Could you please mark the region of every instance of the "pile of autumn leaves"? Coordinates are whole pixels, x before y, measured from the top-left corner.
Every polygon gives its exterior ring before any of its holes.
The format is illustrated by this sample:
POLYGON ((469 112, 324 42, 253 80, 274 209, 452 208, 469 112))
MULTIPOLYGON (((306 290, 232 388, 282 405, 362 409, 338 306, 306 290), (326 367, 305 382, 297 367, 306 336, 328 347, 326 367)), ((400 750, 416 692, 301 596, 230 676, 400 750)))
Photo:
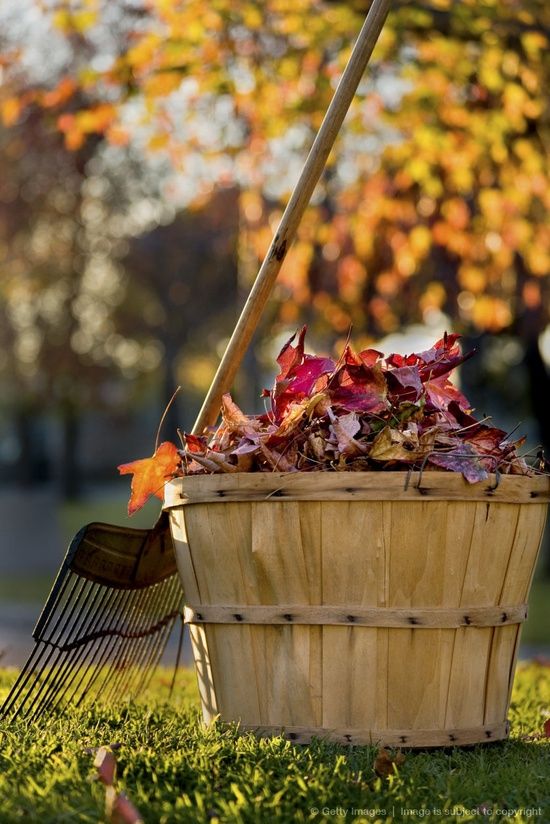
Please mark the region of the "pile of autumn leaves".
POLYGON ((368 349, 356 354, 348 345, 339 361, 304 353, 305 327, 294 346, 295 335, 284 347, 277 360, 280 370, 273 389, 263 393, 269 400, 269 411, 256 417, 244 414, 227 393, 222 400, 222 423, 212 439, 186 434, 182 457, 185 474, 221 472, 292 471, 352 471, 397 470, 423 467, 461 472, 470 483, 482 480, 493 472, 528 474, 528 467, 515 451, 520 442, 507 441, 505 432, 473 417, 467 399, 449 380, 449 373, 472 354, 463 355, 456 343, 458 335, 447 335, 427 351, 406 356, 393 354, 386 358, 378 350, 368 349))
POLYGON ((222 400, 222 424, 211 437, 185 434, 181 450, 168 442, 161 444, 153 458, 118 467, 122 473, 134 472, 130 510, 135 511, 151 493, 161 498, 163 482, 177 475, 248 472, 368 471, 422 469, 458 471, 471 483, 486 479, 493 472, 527 475, 532 472, 516 451, 522 441, 508 441, 505 432, 473 416, 468 400, 449 380, 450 372, 474 353, 462 354, 456 342, 459 335, 446 335, 429 350, 406 356, 394 354, 387 357, 373 348, 356 353, 347 345, 339 361, 304 352, 305 327, 284 346, 277 359, 280 370, 272 390, 264 390, 268 411, 260 415, 245 415, 227 393, 222 400), (152 473, 147 490, 143 482, 147 473, 152 473))

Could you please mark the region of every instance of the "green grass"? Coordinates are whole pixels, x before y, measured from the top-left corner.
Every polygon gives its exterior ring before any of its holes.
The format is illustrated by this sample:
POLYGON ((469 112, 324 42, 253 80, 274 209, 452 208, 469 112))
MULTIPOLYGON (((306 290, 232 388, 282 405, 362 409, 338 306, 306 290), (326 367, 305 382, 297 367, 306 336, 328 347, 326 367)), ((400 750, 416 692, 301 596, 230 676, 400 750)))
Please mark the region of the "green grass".
POLYGON ((526 644, 550 646, 550 578, 534 580, 529 598, 529 616, 522 630, 522 642, 526 644))
MULTIPOLYGON (((93 756, 87 748, 116 743, 120 785, 141 811, 147 824, 177 824, 181 822, 233 822, 237 823, 362 821, 383 823, 408 821, 532 821, 550 822, 550 740, 539 735, 550 703, 550 668, 533 664, 519 668, 511 708, 512 736, 509 741, 466 749, 408 753, 402 766, 388 779, 377 778, 373 770, 376 749, 369 747, 347 748, 320 742, 301 748, 280 738, 258 741, 250 734, 239 736, 235 728, 218 725, 204 729, 199 722, 194 676, 187 671, 181 674, 176 703, 165 703, 167 675, 160 673, 151 692, 136 704, 74 710, 36 725, 20 722, 11 726, 0 723, 0 824, 24 821, 52 824, 103 821, 104 788, 91 779, 93 756), (481 805, 494 811, 487 813, 474 812, 481 805), (516 810, 510 816, 497 812, 501 809, 516 810), (366 811, 362 816, 353 814, 352 809, 366 811)), ((14 675, 0 671, 0 700, 14 675)))
POLYGON ((127 513, 127 497, 118 497, 113 500, 98 499, 63 502, 59 509, 59 522, 63 537, 66 543, 86 524, 93 521, 129 526, 135 528, 150 528, 158 518, 161 508, 161 500, 152 497, 143 508, 130 517, 127 513))

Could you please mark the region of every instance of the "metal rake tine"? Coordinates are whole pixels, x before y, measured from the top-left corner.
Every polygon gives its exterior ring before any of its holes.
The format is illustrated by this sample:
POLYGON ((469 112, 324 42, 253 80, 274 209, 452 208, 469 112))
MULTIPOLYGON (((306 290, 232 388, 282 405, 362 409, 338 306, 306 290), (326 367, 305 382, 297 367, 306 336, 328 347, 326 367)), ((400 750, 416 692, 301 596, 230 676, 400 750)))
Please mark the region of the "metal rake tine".
POLYGON ((75 625, 69 629, 65 637, 61 637, 55 642, 50 642, 57 652, 55 662, 43 683, 35 695, 28 712, 32 714, 31 718, 36 718, 51 708, 51 703, 56 691, 65 683, 65 677, 71 670, 71 662, 81 654, 81 648, 85 645, 85 641, 81 643, 74 639, 78 632, 86 630, 90 624, 93 606, 99 594, 89 586, 84 603, 87 607, 85 612, 80 615, 75 625), (91 605, 87 600, 93 595, 91 605))
MULTIPOLYGON (((125 617, 129 609, 132 609, 133 604, 141 591, 139 590, 123 590, 122 603, 116 606, 117 614, 111 616, 112 622, 108 629, 109 639, 102 651, 99 660, 95 666, 95 671, 86 689, 91 690, 99 678, 101 682, 99 686, 96 686, 96 695, 101 696, 113 673, 112 669, 106 673, 103 672, 103 668, 108 666, 109 659, 116 654, 117 648, 120 644, 120 633, 124 625, 125 617)), ((79 707, 84 698, 83 694, 76 703, 79 707)))
POLYGON ((175 622, 182 610, 181 597, 181 590, 171 582, 167 588, 165 613, 161 620, 166 622, 164 628, 159 627, 159 631, 156 637, 151 639, 144 650, 141 662, 141 672, 138 672, 138 685, 132 688, 139 692, 148 684, 155 669, 164 652, 169 637, 175 622))
POLYGON ((0 718, 4 718, 8 716, 15 703, 23 691, 30 676, 34 671, 33 665, 35 657, 39 659, 44 653, 46 649, 42 644, 35 644, 35 645, 20 674, 10 691, 3 704, 0 708, 0 718))
MULTIPOLYGON (((144 662, 148 657, 149 635, 153 636, 150 646, 154 649, 164 643, 162 627, 155 624, 159 608, 157 584, 164 584, 160 589, 164 598, 173 590, 177 567, 165 514, 150 531, 95 523, 83 527, 73 539, 33 633, 35 645, 1 710, 4 715, 24 714, 34 718, 66 701, 77 697, 79 705, 97 685, 104 691, 115 680, 115 689, 122 679, 127 681, 129 664, 144 662)), ((165 614, 161 620, 169 622, 165 614)))
MULTIPOLYGON (((94 639, 88 638, 87 643, 84 638, 81 643, 73 642, 75 645, 70 658, 63 663, 60 664, 55 681, 50 687, 50 691, 61 683, 61 687, 65 684, 64 677, 71 675, 74 671, 75 667, 82 655, 86 646, 94 639)), ((39 715, 42 710, 41 705, 36 710, 35 715, 39 715)), ((111 634, 109 630, 106 630, 107 638, 111 634)), ((57 706, 59 702, 57 699, 54 704, 57 706)))
POLYGON ((136 689, 136 695, 147 689, 162 657, 175 622, 180 613, 178 612, 165 626, 161 632, 159 638, 158 643, 150 649, 149 655, 139 674, 141 677, 136 689))
POLYGON ((171 588, 169 604, 171 608, 165 615, 169 618, 165 630, 162 631, 162 636, 156 648, 152 648, 143 668, 143 675, 137 689, 139 691, 146 688, 149 683, 156 668, 164 652, 167 643, 177 618, 183 616, 183 601, 181 588, 173 586, 171 588))
POLYGON ((126 664, 124 659, 125 651, 130 639, 128 635, 140 612, 143 600, 148 595, 144 589, 135 590, 128 609, 122 617, 113 633, 113 643, 109 651, 109 659, 111 663, 108 671, 105 675, 97 694, 101 693, 101 700, 107 704, 111 699, 112 685, 120 676, 120 672, 126 670, 126 664))
POLYGON ((112 676, 109 680, 109 685, 104 699, 107 703, 111 702, 116 695, 121 681, 126 677, 128 670, 131 665, 131 659, 129 654, 136 644, 138 640, 135 634, 139 632, 140 623, 144 613, 144 607, 146 607, 148 598, 156 596, 156 592, 149 592, 141 591, 133 612, 129 617, 129 619, 120 636, 117 651, 117 668, 113 671, 112 676))
POLYGON ((172 679, 169 690, 169 694, 168 696, 169 700, 172 698, 175 687, 177 673, 180 666, 182 656, 185 626, 185 623, 183 609, 183 603, 182 605, 182 609, 179 616, 180 620, 180 625, 177 650, 172 679))
MULTIPOLYGON (((60 653, 55 644, 51 639, 57 630, 61 621, 65 618, 65 622, 59 631, 59 638, 71 619, 88 582, 77 577, 77 578, 50 634, 49 638, 40 638, 38 642, 44 645, 42 654, 46 654, 46 658, 38 675, 39 678, 45 671, 55 653, 55 658, 51 666, 54 667, 60 657, 60 653), (75 601, 71 604, 70 599, 77 588, 79 586, 75 601), (65 616, 66 610, 71 606, 68 616, 65 616)), ((27 694, 16 711, 13 717, 16 718, 34 694, 34 698, 31 703, 28 713, 33 708, 38 698, 47 684, 54 670, 50 669, 42 682, 35 682, 30 688, 27 694), (38 692, 34 693, 35 686, 38 692)), ((33 671, 29 670, 23 686, 24 687, 33 671)))
POLYGON ((44 634, 41 639, 44 643, 57 645, 67 630, 70 632, 70 625, 77 608, 80 608, 82 596, 86 597, 86 590, 90 590, 90 582, 85 579, 80 579, 77 577, 76 583, 81 585, 75 597, 74 601, 71 600, 75 591, 76 587, 74 587, 65 602, 58 619, 48 635, 44 634), (68 615, 65 615, 67 609, 69 609, 68 615), (57 632, 57 638, 53 638, 57 632))
MULTIPOLYGON (((93 668, 90 674, 89 680, 86 686, 86 691, 81 693, 75 705, 80 706, 86 697, 91 694, 94 686, 104 673, 104 667, 109 665, 110 656, 117 643, 118 639, 117 633, 121 618, 126 613, 126 608, 135 596, 135 591, 126 590, 124 591, 119 591, 119 598, 114 605, 113 612, 118 611, 118 616, 115 614, 109 616, 110 623, 106 631, 105 643, 98 648, 94 654, 91 664, 93 668)), ((103 685, 95 690, 96 694, 100 695, 103 685)))
MULTIPOLYGON (((146 636, 139 628, 141 619, 148 614, 142 608, 141 602, 128 625, 128 637, 124 639, 120 650, 120 654, 124 663, 124 667, 121 667, 116 674, 107 694, 106 701, 110 701, 120 690, 121 685, 125 682, 125 678, 128 670, 131 665, 136 649, 139 649, 140 643, 146 636), (126 663, 129 659, 130 663, 126 663)), ((156 591, 152 593, 148 592, 149 598, 152 594, 152 602, 150 606, 150 613, 157 609, 157 605, 162 598, 163 582, 156 585, 156 591)))
POLYGON ((51 710, 59 704, 70 684, 69 679, 78 667, 89 646, 93 641, 93 634, 97 631, 101 613, 105 608, 113 591, 93 584, 95 592, 91 601, 88 605, 87 612, 75 632, 84 633, 83 637, 75 641, 67 642, 60 647, 65 657, 47 691, 35 711, 36 717, 46 710, 51 710), (54 691, 58 692, 57 696, 52 699, 54 691), (99 601, 96 607, 98 597, 99 601))
POLYGON ((130 685, 125 686, 131 693, 136 694, 142 691, 150 680, 157 665, 164 652, 169 635, 181 609, 179 603, 182 599, 178 595, 179 586, 177 581, 171 581, 165 588, 164 594, 166 603, 163 616, 158 619, 164 623, 164 627, 159 626, 158 631, 145 642, 134 676, 130 685))
POLYGON ((143 668, 148 666, 150 660, 153 656, 157 645, 163 650, 163 638, 166 626, 172 624, 176 616, 171 614, 175 611, 172 607, 173 595, 177 579, 170 579, 159 584, 156 600, 151 604, 148 625, 132 652, 133 658, 134 672, 130 673, 126 681, 119 685, 119 689, 132 695, 135 691, 134 682, 140 678, 143 668), (158 607, 163 606, 162 614, 158 607))
POLYGON ((65 683, 64 679, 74 670, 72 664, 74 660, 78 661, 82 654, 86 645, 85 637, 93 623, 95 614, 94 607, 99 597, 99 608, 108 592, 91 583, 88 589, 83 606, 84 610, 74 625, 69 630, 67 636, 62 642, 60 638, 55 644, 59 652, 58 658, 59 664, 53 672, 53 677, 48 679, 48 684, 40 701, 38 699, 42 691, 41 689, 31 707, 34 711, 33 717, 37 717, 44 711, 49 708, 51 695, 65 683), (78 635, 84 631, 84 639, 78 641, 78 635), (34 707, 37 700, 39 705, 34 707))
MULTIPOLYGON (((98 654, 101 661, 106 647, 112 639, 109 635, 94 640, 95 647, 91 653, 85 670, 83 671, 79 680, 74 687, 73 691, 67 698, 67 702, 71 702, 74 699, 86 677, 90 672, 90 679, 88 684, 82 688, 83 693, 88 691, 93 683, 94 677, 93 666, 102 666, 97 660, 98 654)), ((101 623, 97 631, 103 633, 106 629, 111 618, 111 610, 116 610, 128 592, 123 590, 110 590, 111 596, 110 600, 106 607, 101 623)), ((77 705, 81 702, 79 698, 77 705)))
POLYGON ((149 685, 161 658, 172 628, 175 618, 168 624, 166 624, 159 634, 158 643, 154 646, 149 648, 149 652, 148 659, 138 672, 139 681, 136 689, 135 696, 144 691, 149 685))
MULTIPOLYGON (((6 717, 12 709, 14 704, 24 690, 34 671, 35 657, 38 657, 37 664, 45 651, 45 647, 40 648, 38 640, 15 683, 1 708, 2 717, 6 717)), ((67 567, 61 570, 52 588, 52 592, 44 608, 33 632, 33 636, 36 640, 37 631, 41 623, 46 628, 52 619, 62 596, 72 576, 67 567), (58 592, 53 593, 61 578, 62 572, 65 577, 60 586, 58 592), (54 600, 52 604, 52 593, 54 600)), ((71 597, 79 581, 76 577, 69 597, 71 597)), ((61 619, 62 613, 58 616, 56 626, 61 619)))
POLYGON ((167 584, 163 593, 165 600, 164 614, 160 617, 156 624, 164 623, 145 645, 140 662, 140 669, 137 674, 139 682, 136 686, 132 685, 131 689, 138 692, 144 689, 164 652, 169 637, 175 622, 182 611, 182 601, 181 590, 177 578, 167 584))

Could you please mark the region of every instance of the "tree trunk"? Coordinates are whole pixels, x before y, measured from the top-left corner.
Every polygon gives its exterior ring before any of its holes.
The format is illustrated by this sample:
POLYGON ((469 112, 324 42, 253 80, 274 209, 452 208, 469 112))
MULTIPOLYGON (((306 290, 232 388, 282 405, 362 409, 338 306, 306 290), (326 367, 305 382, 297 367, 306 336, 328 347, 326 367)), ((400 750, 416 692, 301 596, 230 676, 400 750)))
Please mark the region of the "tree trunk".
POLYGON ((524 362, 529 380, 529 394, 532 411, 538 425, 541 444, 544 450, 546 460, 550 462, 550 376, 540 351, 537 338, 531 338, 526 343, 524 362))

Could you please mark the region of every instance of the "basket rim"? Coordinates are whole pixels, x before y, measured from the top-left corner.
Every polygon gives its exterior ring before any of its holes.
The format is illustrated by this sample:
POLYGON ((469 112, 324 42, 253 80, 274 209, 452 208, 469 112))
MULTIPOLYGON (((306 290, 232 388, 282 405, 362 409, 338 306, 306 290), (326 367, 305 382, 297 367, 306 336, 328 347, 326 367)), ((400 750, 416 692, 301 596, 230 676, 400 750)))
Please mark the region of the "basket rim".
POLYGON ((166 483, 164 508, 168 509, 192 503, 213 503, 275 501, 371 500, 384 501, 416 501, 457 500, 511 503, 546 504, 550 502, 550 477, 543 475, 535 476, 503 475, 498 478, 494 475, 483 481, 472 484, 465 480, 460 473, 436 471, 415 472, 382 470, 369 472, 336 471, 332 472, 286 472, 207 474, 180 477, 166 483))

